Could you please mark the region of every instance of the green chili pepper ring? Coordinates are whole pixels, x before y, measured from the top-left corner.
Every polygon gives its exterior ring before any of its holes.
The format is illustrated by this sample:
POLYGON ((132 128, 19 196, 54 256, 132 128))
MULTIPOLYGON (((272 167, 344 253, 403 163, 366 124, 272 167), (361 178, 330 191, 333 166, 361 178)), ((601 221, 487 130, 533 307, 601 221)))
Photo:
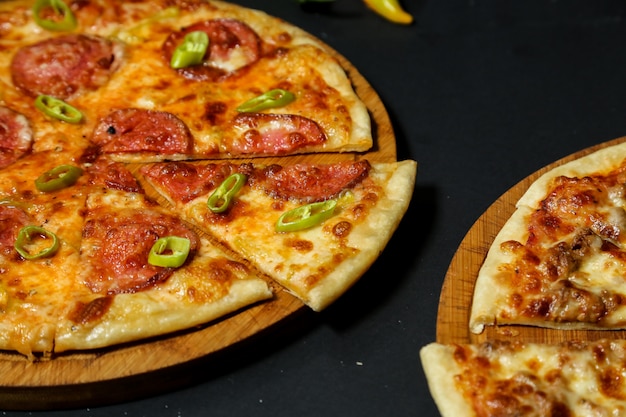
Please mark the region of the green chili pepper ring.
POLYGON ((293 93, 283 89, 273 89, 238 106, 236 110, 240 112, 256 112, 267 109, 272 108, 282 107, 294 101, 296 97, 293 93))
POLYGON ((60 165, 44 173, 35 180, 35 185, 38 190, 44 192, 49 192, 59 190, 75 184, 78 179, 82 174, 82 169, 71 165, 60 165))
POLYGON ((58 250, 60 245, 57 236, 52 232, 38 226, 26 226, 19 230, 14 246, 14 247, 19 254, 24 258, 28 260, 31 260, 53 256, 58 250), (30 253, 27 247, 37 236, 45 240, 51 239, 51 244, 45 248, 36 253, 30 253))
POLYGON ((207 204, 208 208, 215 213, 221 213, 227 210, 231 204, 232 200, 234 197, 244 185, 247 179, 246 175, 239 173, 233 173, 223 181, 220 185, 211 195, 208 199, 207 204))
POLYGON ((209 44, 209 38, 205 31, 195 31, 186 34, 182 43, 175 49, 170 62, 170 66, 175 69, 201 64, 209 44))
POLYGON ((275 226, 276 231, 281 232, 289 232, 307 229, 322 223, 333 215, 335 208, 337 204, 337 200, 328 200, 325 201, 313 203, 298 207, 282 214, 278 220, 275 226))
POLYGON ((184 264, 190 252, 190 240, 186 238, 174 236, 166 236, 158 239, 151 248, 148 258, 148 263, 155 266, 176 268, 184 264))
POLYGON ((68 123, 77 124, 81 122, 83 118, 83 114, 79 110, 59 99, 46 95, 39 95, 35 100, 35 107, 48 116, 68 123))
POLYGON ((71 31, 77 27, 77 20, 70 7, 61 0, 37 0, 34 5, 32 11, 35 22, 42 28, 53 31, 71 31), (57 20, 52 20, 44 17, 44 11, 50 7, 56 16, 63 19, 57 20))

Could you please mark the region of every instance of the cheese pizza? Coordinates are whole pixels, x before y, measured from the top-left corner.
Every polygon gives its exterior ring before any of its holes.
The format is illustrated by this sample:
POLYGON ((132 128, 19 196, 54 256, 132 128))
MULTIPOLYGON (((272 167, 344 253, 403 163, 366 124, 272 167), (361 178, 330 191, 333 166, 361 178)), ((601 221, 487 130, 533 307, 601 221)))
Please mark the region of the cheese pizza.
POLYGON ((557 416, 618 416, 626 413, 626 386, 623 381, 626 359, 626 341, 605 339, 592 342, 569 342, 556 345, 518 342, 486 342, 481 344, 449 345, 433 343, 422 348, 420 355, 432 395, 443 417, 527 416, 532 417, 557 416))
POLYGON ((368 111, 335 53, 308 33, 266 14, 224 2, 205 0, 80 0, 15 0, 0 2, 0 350, 16 352, 33 360, 59 353, 103 348, 193 329, 256 304, 271 301, 277 291, 289 291, 314 310, 321 310, 342 295, 370 266, 389 241, 407 209, 414 188, 416 161, 386 162, 368 161, 366 153, 375 145, 368 111))
POLYGON ((625 255, 626 223, 626 143, 605 148, 550 170, 535 181, 517 203, 516 210, 497 235, 478 274, 471 311, 470 326, 472 332, 480 334, 486 325, 515 324, 561 329, 622 329, 626 327, 626 259, 625 255))

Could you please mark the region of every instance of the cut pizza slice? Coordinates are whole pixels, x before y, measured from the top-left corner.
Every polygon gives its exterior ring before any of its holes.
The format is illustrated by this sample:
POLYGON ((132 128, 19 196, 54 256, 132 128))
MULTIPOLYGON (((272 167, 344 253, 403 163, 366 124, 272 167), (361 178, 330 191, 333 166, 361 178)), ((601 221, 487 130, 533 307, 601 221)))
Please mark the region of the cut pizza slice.
POLYGON ((74 276, 80 269, 80 258, 79 253, 82 223, 81 213, 84 206, 86 196, 81 187, 71 187, 72 183, 85 181, 77 164, 63 153, 55 152, 43 152, 25 156, 12 164, 12 170, 0 170, 0 349, 18 352, 32 359, 36 353, 48 354, 53 351, 57 320, 66 303, 67 295, 77 286, 74 276))
POLYGON ((545 173, 535 181, 517 203, 515 211, 496 236, 478 275, 475 287, 469 325, 472 332, 481 333, 486 325, 520 324, 559 329, 621 329, 626 328, 626 227, 626 143, 606 148, 557 167, 545 173))
POLYGON ((322 310, 348 289, 369 267, 387 244, 406 210, 412 195, 417 165, 414 161, 371 164, 365 160, 324 164, 265 165, 222 163, 193 163, 178 162, 151 164, 141 168, 140 172, 153 187, 175 206, 176 211, 260 269, 315 310, 322 310))
POLYGON ((268 283, 255 275, 243 264, 234 260, 195 232, 192 227, 147 198, 140 192, 129 192, 111 188, 100 187, 92 190, 87 199, 85 221, 81 246, 81 265, 84 270, 76 272, 76 279, 83 284, 81 289, 67 294, 67 303, 59 319, 55 339, 55 352, 100 348, 183 330, 207 323, 273 296, 268 283))
POLYGON ((597 341, 571 342, 555 345, 518 342, 487 342, 480 344, 451 345, 432 343, 422 348, 420 354, 430 391, 443 417, 506 416, 540 417, 545 416, 578 416, 623 415, 626 410, 626 386, 620 382, 625 369, 626 341, 605 339, 597 341))

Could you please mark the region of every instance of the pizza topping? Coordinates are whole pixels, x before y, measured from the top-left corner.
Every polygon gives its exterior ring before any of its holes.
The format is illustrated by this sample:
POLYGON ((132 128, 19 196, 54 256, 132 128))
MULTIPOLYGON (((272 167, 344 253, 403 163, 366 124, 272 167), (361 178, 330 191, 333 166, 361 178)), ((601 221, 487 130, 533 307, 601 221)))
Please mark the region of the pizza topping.
POLYGON ((71 165, 60 165, 44 173, 35 180, 35 186, 39 191, 46 192, 56 191, 70 186, 76 183, 76 182, 83 173, 82 169, 71 165))
POLYGON ((70 31, 76 28, 77 22, 75 17, 70 7, 61 0, 37 0, 33 8, 33 18, 39 26, 45 29, 53 31, 70 31))
POLYGON ((7 250, 13 251, 16 238, 20 230, 30 222, 28 216, 18 205, 6 200, 2 200, 2 204, 0 204, 0 247, 2 250, 2 254, 6 254, 7 250))
POLYGON ((151 180, 156 182, 161 186, 167 189, 174 201, 187 202, 206 194, 220 185, 233 171, 233 165, 226 163, 216 164, 198 165, 182 162, 172 162, 168 163, 161 163, 150 165, 146 165, 141 168, 141 173, 151 180))
POLYGON ((88 170, 90 177, 89 182, 92 184, 99 184, 111 189, 122 190, 122 191, 139 193, 143 192, 142 187, 132 173, 127 169, 125 165, 119 162, 110 161, 104 158, 99 158, 90 166, 88 170))
POLYGON ((209 46, 201 64, 177 69, 180 74, 186 78, 198 81, 215 81, 232 74, 238 70, 257 61, 261 55, 261 40, 254 30, 241 21, 233 19, 215 19, 194 24, 178 32, 173 33, 167 38, 162 47, 164 58, 170 63, 175 50, 188 33, 199 31, 205 32, 209 39, 209 46))
POLYGON ((152 265, 166 267, 177 268, 184 264, 189 254, 191 244, 189 239, 175 236, 167 236, 158 239, 152 247, 149 253, 148 262, 152 265))
POLYGON ((208 35, 202 31, 196 31, 186 34, 182 43, 175 49, 170 62, 170 66, 175 69, 201 64, 209 43, 208 35))
POLYGON ((325 201, 312 203, 287 211, 280 216, 275 226, 277 232, 290 232, 307 229, 313 227, 322 223, 333 215, 337 202, 336 200, 329 200, 325 201))
POLYGON ((14 162, 31 149, 33 134, 30 124, 27 118, 21 114, 14 111, 4 106, 0 106, 0 168, 6 167, 14 162))
POLYGON ((35 107, 48 116, 69 123, 76 124, 81 122, 83 118, 83 114, 79 110, 63 101, 47 95, 39 95, 35 101, 35 107))
POLYGON ((107 83, 111 74, 116 68, 116 55, 120 55, 119 46, 108 39, 90 35, 71 34, 44 40, 35 44, 26 46, 18 50, 13 59, 10 67, 13 83, 19 88, 28 94, 35 97, 42 94, 52 96, 58 99, 66 99, 84 91, 95 90, 107 83))
POLYGON ((274 89, 247 101, 239 106, 235 109, 240 112, 258 112, 266 109, 283 107, 295 100, 295 95, 287 90, 281 89, 274 89))
POLYGON ((261 183, 263 188, 274 198, 291 199, 308 202, 322 201, 341 196, 347 198, 351 195, 345 191, 361 182, 367 175, 371 167, 368 161, 344 162, 322 165, 297 164, 283 167, 273 164, 255 175, 254 180, 261 183))
POLYGON ((217 189, 208 197, 207 205, 210 210, 215 213, 221 213, 227 210, 231 204, 232 200, 246 182, 247 176, 241 173, 233 173, 223 181, 217 189))
POLYGON ((235 117, 233 123, 235 131, 239 132, 239 138, 233 138, 231 144, 225 143, 229 151, 238 154, 259 154, 278 155, 309 146, 325 144, 327 137, 322 129, 315 121, 299 115, 285 114, 241 113, 235 117))
POLYGON ((14 246, 17 252, 24 258, 28 260, 33 260, 52 256, 58 251, 60 244, 56 235, 52 232, 38 226, 26 226, 21 229, 18 234, 14 246))
POLYGON ((184 122, 174 115, 168 112, 131 108, 115 110, 100 121, 94 130, 91 140, 100 147, 104 153, 129 152, 156 152, 166 154, 189 153, 192 143, 192 136, 184 122))
POLYGON ((83 240, 91 241, 95 252, 87 254, 96 272, 87 276, 87 284, 92 291, 103 294, 130 293, 140 291, 151 287, 158 283, 166 280, 173 272, 172 268, 153 265, 149 263, 149 253, 160 237, 173 236, 189 239, 190 244, 189 255, 195 251, 199 243, 197 235, 178 218, 147 210, 132 210, 109 214, 100 213, 96 210, 89 215, 83 233, 83 240))

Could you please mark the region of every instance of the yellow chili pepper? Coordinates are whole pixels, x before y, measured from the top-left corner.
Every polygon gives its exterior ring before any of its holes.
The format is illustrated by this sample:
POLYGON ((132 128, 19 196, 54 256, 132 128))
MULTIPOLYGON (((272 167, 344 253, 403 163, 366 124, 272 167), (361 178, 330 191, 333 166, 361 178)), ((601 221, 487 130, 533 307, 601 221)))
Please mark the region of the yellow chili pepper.
POLYGON ((366 5, 375 12, 390 21, 401 24, 411 24, 413 21, 413 17, 403 9, 398 0, 363 0, 366 5))

